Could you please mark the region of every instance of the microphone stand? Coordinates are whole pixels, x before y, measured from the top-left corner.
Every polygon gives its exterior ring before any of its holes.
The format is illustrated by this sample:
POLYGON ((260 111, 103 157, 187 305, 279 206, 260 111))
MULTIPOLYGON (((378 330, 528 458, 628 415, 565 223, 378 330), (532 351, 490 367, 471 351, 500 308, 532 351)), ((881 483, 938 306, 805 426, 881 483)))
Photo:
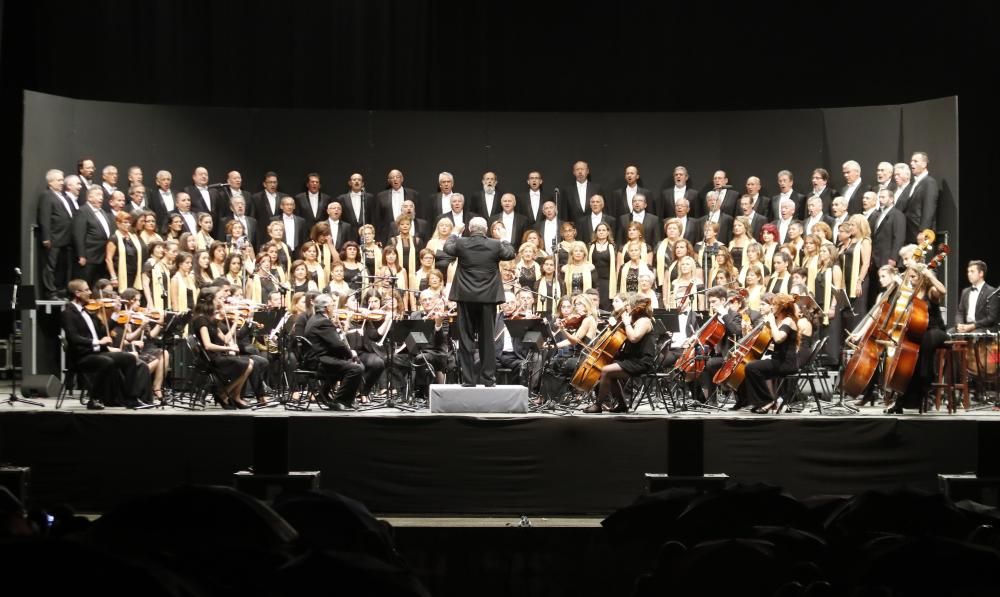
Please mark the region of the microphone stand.
MULTIPOLYGON (((11 313, 12 331, 13 332, 17 318, 17 301, 21 279, 21 272, 19 268, 15 268, 11 300, 9 305, 11 313)), ((6 401, 9 405, 13 406, 17 402, 22 402, 39 407, 44 407, 44 403, 26 398, 19 398, 16 393, 16 385, 17 377, 16 372, 12 365, 11 372, 11 392, 6 401)), ((13 351, 14 347, 12 341, 8 347, 8 351, 13 351)))

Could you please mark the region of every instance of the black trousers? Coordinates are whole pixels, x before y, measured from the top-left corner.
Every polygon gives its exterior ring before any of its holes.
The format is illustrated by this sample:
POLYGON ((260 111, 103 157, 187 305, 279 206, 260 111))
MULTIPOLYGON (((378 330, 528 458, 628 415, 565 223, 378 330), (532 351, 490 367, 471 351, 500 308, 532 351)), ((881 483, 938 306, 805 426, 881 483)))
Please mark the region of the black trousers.
POLYGON ((386 366, 385 360, 377 354, 370 352, 358 351, 358 358, 364 366, 363 383, 360 390, 360 394, 369 394, 379 379, 386 366))
POLYGON ((43 247, 42 272, 42 285, 45 298, 57 293, 66 293, 69 276, 69 257, 72 252, 69 245, 61 247, 53 246, 47 249, 43 247))
POLYGON ((463 302, 458 301, 460 338, 458 359, 462 370, 463 383, 495 384, 496 361, 494 332, 496 313, 496 303, 463 302), (475 361, 477 346, 481 368, 477 371, 475 361))
POLYGON ((363 381, 364 368, 362 364, 326 356, 318 358, 317 372, 324 381, 324 391, 339 380, 341 384, 333 399, 346 404, 352 404, 363 381))
POLYGON ((87 355, 77 360, 76 368, 87 375, 91 381, 91 396, 110 405, 128 405, 138 400, 142 400, 147 402, 151 400, 151 375, 148 367, 137 359, 133 354, 120 352, 101 352, 87 355))

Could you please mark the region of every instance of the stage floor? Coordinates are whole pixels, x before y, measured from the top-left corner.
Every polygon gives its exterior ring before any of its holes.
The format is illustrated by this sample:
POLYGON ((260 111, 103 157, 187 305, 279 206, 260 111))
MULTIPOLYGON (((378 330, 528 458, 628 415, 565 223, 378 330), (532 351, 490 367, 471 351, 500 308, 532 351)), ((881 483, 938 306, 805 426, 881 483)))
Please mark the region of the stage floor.
POLYGON ((807 413, 759 415, 744 411, 650 412, 647 405, 633 414, 433 414, 426 411, 404 412, 387 408, 360 412, 286 411, 280 407, 251 411, 157 409, 88 411, 74 398, 55 410, 55 399, 43 399, 45 407, 0 404, 0 462, 31 467, 31 495, 38 504, 69 503, 84 511, 99 512, 132 495, 188 483, 232 485, 234 473, 252 467, 255 449, 286 457, 291 471, 321 471, 321 485, 365 502, 373 512, 384 515, 602 515, 628 504, 645 490, 644 473, 665 473, 672 458, 696 460, 702 452, 705 473, 726 473, 735 481, 775 483, 799 497, 820 494, 850 494, 905 485, 936 490, 938 473, 968 473, 977 470, 981 452, 997 459, 1000 455, 981 448, 1000 436, 1000 413, 992 409, 883 416, 881 407, 865 407, 857 414, 831 416, 807 413), (695 444, 689 438, 692 423, 697 430, 695 444), (272 440, 275 422, 282 431, 272 440), (260 433, 267 422, 270 436, 260 433))

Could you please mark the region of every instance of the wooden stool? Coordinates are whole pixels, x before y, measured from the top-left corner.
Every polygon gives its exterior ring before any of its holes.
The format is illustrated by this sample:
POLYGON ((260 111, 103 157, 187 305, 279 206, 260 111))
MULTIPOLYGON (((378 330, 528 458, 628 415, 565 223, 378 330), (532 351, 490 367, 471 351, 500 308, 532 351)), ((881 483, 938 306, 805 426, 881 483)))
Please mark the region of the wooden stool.
POLYGON ((970 398, 968 382, 967 359, 968 340, 947 340, 943 347, 936 349, 935 358, 936 381, 930 385, 935 390, 935 410, 940 410, 942 393, 947 391, 947 406, 949 414, 956 412, 955 391, 961 391, 963 407, 968 411, 970 406, 970 398))

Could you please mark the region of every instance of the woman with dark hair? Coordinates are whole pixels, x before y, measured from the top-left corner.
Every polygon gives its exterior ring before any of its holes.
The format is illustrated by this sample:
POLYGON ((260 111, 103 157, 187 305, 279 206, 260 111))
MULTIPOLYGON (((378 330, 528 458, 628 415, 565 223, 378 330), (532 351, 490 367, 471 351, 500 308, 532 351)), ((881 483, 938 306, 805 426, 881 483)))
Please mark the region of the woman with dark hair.
POLYGON ((615 362, 605 365, 602 369, 595 402, 583 411, 587 413, 600 413, 605 410, 617 413, 627 412, 628 407, 621 389, 621 382, 631 377, 635 377, 652 372, 655 368, 654 356, 655 348, 654 339, 651 333, 653 329, 651 304, 648 298, 631 295, 629 299, 629 307, 621 315, 621 321, 626 335, 626 339, 615 362), (610 396, 614 396, 614 403, 609 402, 610 396))
POLYGON ((185 231, 186 230, 183 218, 179 213, 173 213, 168 215, 166 229, 163 240, 178 240, 185 231))
POLYGON ((344 279, 353 291, 362 288, 363 278, 363 272, 365 265, 360 260, 360 249, 358 244, 353 241, 348 241, 343 244, 340 255, 342 265, 344 266, 344 279))
POLYGON ((243 290, 245 285, 244 275, 243 260, 242 256, 238 253, 232 253, 227 256, 224 266, 225 272, 224 277, 233 287, 237 287, 243 290))
POLYGON ((228 248, 225 243, 218 241, 213 241, 207 249, 210 258, 209 267, 209 272, 214 279, 224 276, 228 270, 226 266, 226 259, 228 255, 228 248))
POLYGON ((611 299, 617 292, 617 259, 610 226, 605 222, 601 222, 595 227, 591 244, 588 251, 588 259, 594 266, 593 278, 599 294, 599 309, 610 310, 611 306, 611 299))
POLYGON ((217 288, 210 287, 203 290, 194 308, 190 328, 207 354, 214 368, 222 378, 223 387, 216 388, 215 399, 224 409, 249 408, 248 404, 241 398, 243 387, 252 372, 253 364, 249 357, 239 355, 239 349, 234 338, 235 326, 229 327, 223 314, 223 303, 217 288))

